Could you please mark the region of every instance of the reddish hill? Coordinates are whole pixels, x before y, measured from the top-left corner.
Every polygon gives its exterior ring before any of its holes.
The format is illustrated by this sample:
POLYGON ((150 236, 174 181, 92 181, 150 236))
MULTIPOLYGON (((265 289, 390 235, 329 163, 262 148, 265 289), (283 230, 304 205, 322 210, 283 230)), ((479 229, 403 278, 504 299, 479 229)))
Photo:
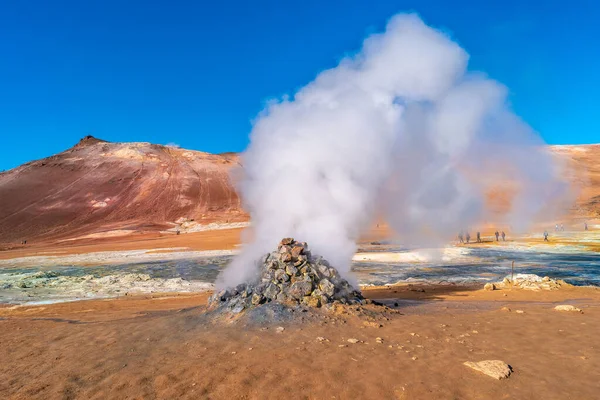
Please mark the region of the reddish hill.
POLYGON ((230 169, 238 165, 238 156, 232 153, 218 155, 146 143, 110 143, 88 136, 71 149, 50 157, 28 163, 0 174, 0 243, 35 239, 39 240, 81 236, 89 233, 120 229, 141 229, 154 230, 174 227, 172 223, 181 218, 192 218, 199 222, 237 221, 246 219, 229 178, 230 169))
POLYGON ((575 216, 583 218, 600 218, 600 144, 593 144, 591 145, 574 145, 552 146, 552 152, 562 159, 567 160, 567 164, 569 173, 568 179, 576 186, 579 191, 577 200, 572 211, 575 216))

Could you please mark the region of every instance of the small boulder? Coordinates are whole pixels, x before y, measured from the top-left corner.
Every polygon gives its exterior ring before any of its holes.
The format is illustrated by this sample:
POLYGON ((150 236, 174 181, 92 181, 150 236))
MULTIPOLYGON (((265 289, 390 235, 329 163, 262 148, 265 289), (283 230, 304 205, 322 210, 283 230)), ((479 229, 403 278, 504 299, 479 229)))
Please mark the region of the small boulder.
POLYGON ((559 311, 575 312, 579 312, 582 313, 582 310, 578 308, 571 305, 556 305, 558 306, 554 307, 554 310, 559 311))
POLYGON ((306 255, 299 255, 293 265, 296 267, 298 267, 304 264, 308 261, 308 259, 306 255))
POLYGON ((492 283, 486 283, 484 286, 484 290, 492 291, 497 289, 496 288, 494 284, 492 283))
POLYGON ((285 270, 286 274, 290 276, 294 276, 296 275, 298 271, 297 268, 292 265, 287 264, 285 270))
POLYGON ((512 372, 511 366, 500 360, 483 360, 485 361, 473 362, 464 362, 463 364, 468 367, 485 374, 491 377, 499 380, 501 379, 508 378, 512 372))
POLYGON ((257 305, 262 303, 264 299, 262 295, 257 293, 256 293, 252 295, 251 302, 253 305, 257 305))
POLYGON ((323 294, 328 295, 326 296, 332 297, 334 293, 335 289, 335 286, 327 279, 322 279, 319 283, 319 287, 323 294))
POLYGON ((292 284, 289 290, 289 295, 293 298, 297 300, 301 300, 305 296, 309 296, 312 291, 312 282, 303 280, 301 281, 297 281, 292 284))
POLYGON ((245 308, 245 305, 242 303, 234 306, 231 311, 234 314, 238 314, 242 312, 245 308))
POLYGON ((317 308, 321 306, 320 299, 319 297, 309 296, 305 296, 302 301, 303 303, 311 307, 317 308))
POLYGON ((265 290, 264 295, 267 298, 271 300, 274 300, 279 292, 279 288, 275 285, 276 284, 270 283, 265 290))
POLYGON ((279 269, 275 271, 275 279, 280 282, 285 282, 289 281, 290 277, 289 276, 284 270, 280 269, 279 269))
POLYGON ((300 246, 294 246, 291 251, 292 258, 294 259, 298 259, 298 258, 304 251, 304 247, 300 246))

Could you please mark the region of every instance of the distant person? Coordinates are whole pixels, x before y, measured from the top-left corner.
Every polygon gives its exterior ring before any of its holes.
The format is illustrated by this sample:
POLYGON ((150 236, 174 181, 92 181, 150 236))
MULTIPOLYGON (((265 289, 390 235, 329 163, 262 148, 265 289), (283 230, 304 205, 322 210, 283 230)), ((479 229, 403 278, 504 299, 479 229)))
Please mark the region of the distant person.
POLYGON ((458 238, 460 243, 464 243, 464 236, 462 231, 460 231, 458 235, 458 238))
POLYGON ((477 243, 481 243, 481 241, 482 243, 481 238, 479 230, 476 234, 477 238, 477 243))
POLYGON ((588 230, 588 226, 587 222, 584 222, 584 230, 587 231, 588 230))
POLYGON ((180 231, 178 228, 176 231, 176 235, 180 235, 180 231))
POLYGON ((500 232, 496 231, 495 232, 496 241, 499 241, 499 233, 500 232))
POLYGON ((470 239, 471 238, 469 233, 467 231, 466 236, 466 243, 469 243, 470 239))
POLYGON ((501 232, 501 236, 503 240, 504 242, 505 240, 505 236, 506 236, 504 231, 501 232))
POLYGON ((557 223, 555 226, 555 231, 557 232, 559 230, 559 226, 557 223))
POLYGON ((544 241, 548 241, 548 232, 546 231, 544 231, 544 241))

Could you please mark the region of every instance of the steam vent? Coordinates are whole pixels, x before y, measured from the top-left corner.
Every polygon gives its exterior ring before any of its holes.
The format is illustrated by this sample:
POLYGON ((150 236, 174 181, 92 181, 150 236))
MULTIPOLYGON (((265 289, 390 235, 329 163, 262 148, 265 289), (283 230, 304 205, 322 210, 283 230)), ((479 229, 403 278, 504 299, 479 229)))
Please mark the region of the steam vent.
POLYGON ((247 309, 256 308, 263 304, 276 303, 289 306, 303 306, 315 308, 327 306, 335 302, 343 304, 362 304, 366 302, 362 295, 340 276, 337 270, 329 265, 327 261, 322 258, 311 254, 306 243, 298 242, 291 238, 285 238, 280 243, 277 250, 265 256, 261 261, 259 281, 253 284, 240 284, 236 288, 224 290, 214 294, 209 300, 209 308, 227 309, 233 313, 238 314, 247 309))

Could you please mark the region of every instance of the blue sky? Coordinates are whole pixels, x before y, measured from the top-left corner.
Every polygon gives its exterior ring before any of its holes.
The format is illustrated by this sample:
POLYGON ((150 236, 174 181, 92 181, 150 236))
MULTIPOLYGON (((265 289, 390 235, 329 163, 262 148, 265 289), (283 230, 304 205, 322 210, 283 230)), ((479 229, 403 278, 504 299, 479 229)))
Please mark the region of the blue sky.
POLYGON ((358 50, 365 35, 382 30, 387 19, 399 11, 416 11, 429 24, 446 31, 471 54, 470 69, 483 71, 509 87, 512 108, 551 144, 600 142, 600 125, 597 94, 600 90, 600 6, 589 0, 529 2, 517 1, 357 1, 179 1, 54 1, 1 1, 0 28, 0 171, 67 149, 87 133, 111 141, 146 141, 156 143, 177 143, 183 147, 211 152, 242 151, 247 144, 252 120, 268 99, 290 93, 312 80, 319 71, 335 66, 344 55, 358 50))

